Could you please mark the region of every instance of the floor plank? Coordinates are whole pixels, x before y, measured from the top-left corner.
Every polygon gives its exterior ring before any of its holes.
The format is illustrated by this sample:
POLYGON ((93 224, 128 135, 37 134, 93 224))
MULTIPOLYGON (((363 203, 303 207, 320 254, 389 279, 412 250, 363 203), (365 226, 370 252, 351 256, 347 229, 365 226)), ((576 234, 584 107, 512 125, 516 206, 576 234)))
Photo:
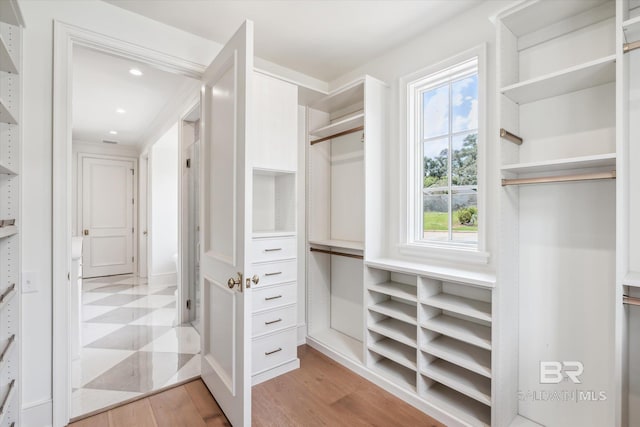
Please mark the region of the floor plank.
POLYGON ((196 407, 183 385, 149 397, 149 402, 159 427, 176 427, 180 426, 189 427, 206 427, 206 423, 199 414, 196 407))
POLYGON ((81 420, 70 425, 74 427, 110 427, 109 419, 107 411, 94 416, 81 420))
POLYGON ((148 399, 143 399, 113 409, 108 411, 109 421, 109 427, 127 427, 131 426, 148 427, 158 427, 148 399))
POLYGON ((211 394, 202 381, 194 381, 184 385, 185 389, 192 400, 198 411, 198 412, 208 427, 221 427, 230 426, 224 414, 211 394))

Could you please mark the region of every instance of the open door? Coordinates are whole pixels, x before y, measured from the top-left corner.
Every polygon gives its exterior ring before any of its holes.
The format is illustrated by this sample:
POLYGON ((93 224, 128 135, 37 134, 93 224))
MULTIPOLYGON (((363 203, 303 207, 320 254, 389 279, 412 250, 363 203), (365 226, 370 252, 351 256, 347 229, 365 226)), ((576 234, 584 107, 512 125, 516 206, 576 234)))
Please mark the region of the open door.
POLYGON ((203 314, 201 336, 202 378, 229 420, 236 427, 250 426, 251 422, 251 292, 249 279, 243 279, 250 276, 248 254, 251 225, 251 170, 247 167, 246 150, 250 133, 250 103, 253 69, 253 22, 245 22, 204 72, 201 105, 201 219, 201 280, 203 314))

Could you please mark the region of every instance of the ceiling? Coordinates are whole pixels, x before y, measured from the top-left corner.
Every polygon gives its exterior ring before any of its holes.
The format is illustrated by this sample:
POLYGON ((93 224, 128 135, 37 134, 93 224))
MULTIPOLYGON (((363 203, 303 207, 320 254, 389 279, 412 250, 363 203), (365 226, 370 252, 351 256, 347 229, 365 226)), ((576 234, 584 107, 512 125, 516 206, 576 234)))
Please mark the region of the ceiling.
POLYGON ((287 0, 126 0, 104 0, 120 7, 222 44, 226 42, 246 18, 255 22, 255 54, 262 58, 325 81, 330 81, 378 56, 385 51, 411 39, 472 6, 479 4, 481 0, 287 0))
POLYGON ((106 54, 83 47, 74 47, 73 64, 73 140, 89 142, 116 141, 120 144, 139 146, 145 142, 145 138, 154 130, 171 101, 184 96, 185 91, 190 91, 195 94, 199 86, 199 82, 186 77, 158 70, 146 65, 106 54), (130 68, 137 68, 143 72, 142 76, 136 77, 129 73, 130 68), (118 108, 124 109, 126 113, 117 113, 118 108), (118 135, 111 135, 109 131, 116 131, 118 135))

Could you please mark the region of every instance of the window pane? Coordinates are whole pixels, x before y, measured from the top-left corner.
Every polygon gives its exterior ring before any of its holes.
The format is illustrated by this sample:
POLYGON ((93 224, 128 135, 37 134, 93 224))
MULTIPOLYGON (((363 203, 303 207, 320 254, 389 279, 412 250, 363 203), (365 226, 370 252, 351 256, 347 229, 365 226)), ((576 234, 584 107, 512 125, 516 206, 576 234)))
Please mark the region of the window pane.
POLYGON ((423 92, 422 98, 422 131, 423 139, 431 138, 448 134, 449 132, 449 84, 423 92))
POLYGON ((452 209, 453 213, 452 220, 452 240, 457 242, 474 243, 478 243, 478 221, 477 198, 477 186, 465 186, 461 187, 452 187, 452 209))
POLYGON ((478 125, 478 75, 474 75, 452 83, 451 88, 452 93, 451 97, 452 103, 452 132, 459 132, 469 130, 477 129, 478 125))
POLYGON ((449 219, 448 162, 448 138, 442 138, 423 143, 423 220, 423 232, 422 239, 444 241, 448 240, 449 219))
POLYGON ((452 168, 452 185, 477 185, 477 133, 473 133, 463 134, 452 137, 452 160, 451 164, 452 168))

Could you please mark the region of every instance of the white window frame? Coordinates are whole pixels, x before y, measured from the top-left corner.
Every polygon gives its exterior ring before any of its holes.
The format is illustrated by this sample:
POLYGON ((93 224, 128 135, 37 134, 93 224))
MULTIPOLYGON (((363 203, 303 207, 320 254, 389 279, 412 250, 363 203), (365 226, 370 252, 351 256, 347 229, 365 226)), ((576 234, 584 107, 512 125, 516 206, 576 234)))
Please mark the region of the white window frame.
POLYGON ((400 204, 400 240, 398 248, 400 253, 454 261, 460 261, 478 264, 487 264, 490 255, 486 251, 486 167, 487 91, 486 70, 486 45, 484 44, 401 78, 399 87, 401 108, 400 133, 401 146, 404 151, 401 155, 401 170, 405 170, 407 175, 400 180, 404 188, 401 194, 404 199, 400 204), (419 141, 419 128, 416 123, 415 105, 417 94, 426 86, 422 81, 431 75, 451 69, 474 58, 478 60, 478 104, 479 108, 478 127, 478 193, 477 197, 478 209, 478 244, 447 241, 430 241, 417 238, 422 230, 422 185, 418 177, 422 176, 423 159, 421 158, 422 150, 419 141))

